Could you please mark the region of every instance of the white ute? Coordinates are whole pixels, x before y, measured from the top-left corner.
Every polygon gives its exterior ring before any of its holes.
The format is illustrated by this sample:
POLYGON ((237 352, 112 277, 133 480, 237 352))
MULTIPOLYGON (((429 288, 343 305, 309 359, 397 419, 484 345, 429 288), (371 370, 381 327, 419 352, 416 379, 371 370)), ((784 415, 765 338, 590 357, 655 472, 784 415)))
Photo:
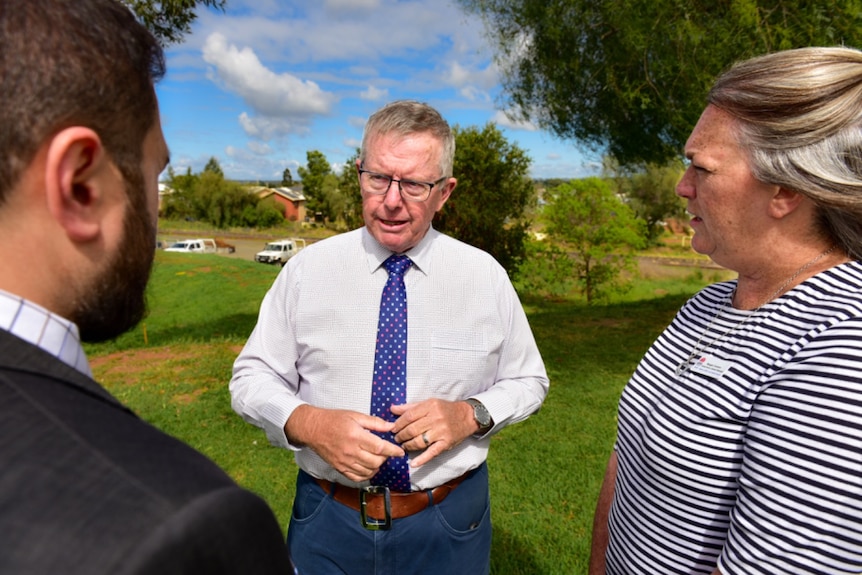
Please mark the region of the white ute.
POLYGON ((306 246, 305 240, 301 239, 291 238, 267 243, 264 250, 255 254, 255 261, 261 263, 285 265, 288 260, 306 246))
POLYGON ((191 239, 187 240, 177 241, 164 250, 170 252, 201 253, 217 253, 217 245, 214 239, 191 239))

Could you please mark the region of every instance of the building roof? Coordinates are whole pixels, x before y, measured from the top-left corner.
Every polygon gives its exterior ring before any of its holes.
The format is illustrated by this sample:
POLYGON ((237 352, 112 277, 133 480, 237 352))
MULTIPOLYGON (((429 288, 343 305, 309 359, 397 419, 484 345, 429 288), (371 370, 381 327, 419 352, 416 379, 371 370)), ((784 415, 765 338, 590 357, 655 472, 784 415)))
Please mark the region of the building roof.
POLYGON ((272 195, 276 194, 292 202, 299 202, 307 200, 300 191, 291 190, 293 189, 287 187, 269 188, 256 186, 249 189, 251 192, 256 194, 261 200, 272 195))

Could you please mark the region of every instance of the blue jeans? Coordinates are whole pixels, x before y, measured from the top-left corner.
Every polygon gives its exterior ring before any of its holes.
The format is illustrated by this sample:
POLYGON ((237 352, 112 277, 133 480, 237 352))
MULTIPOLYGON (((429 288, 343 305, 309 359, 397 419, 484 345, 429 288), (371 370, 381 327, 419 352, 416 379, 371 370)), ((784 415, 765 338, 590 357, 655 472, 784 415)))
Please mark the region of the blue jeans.
POLYGON ((287 539, 291 556, 301 575, 395 575, 468 573, 472 575, 487 575, 490 569, 491 525, 487 464, 482 464, 440 503, 411 516, 393 520, 391 530, 369 531, 362 526, 359 512, 335 501, 331 494, 321 488, 310 475, 300 471, 297 478, 296 493, 287 539))

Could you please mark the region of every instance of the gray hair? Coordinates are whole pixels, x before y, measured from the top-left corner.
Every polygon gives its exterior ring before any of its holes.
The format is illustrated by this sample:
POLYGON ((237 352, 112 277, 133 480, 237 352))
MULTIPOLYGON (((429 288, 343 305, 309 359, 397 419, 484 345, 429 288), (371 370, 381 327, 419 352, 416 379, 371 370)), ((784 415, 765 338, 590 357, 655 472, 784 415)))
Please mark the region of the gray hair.
POLYGON ((442 144, 442 151, 440 163, 441 176, 447 177, 452 175, 455 150, 455 138, 450 126, 437 110, 426 104, 411 100, 399 100, 388 104, 374 113, 369 119, 365 126, 359 158, 364 163, 368 145, 373 136, 388 134, 403 136, 419 133, 427 133, 438 139, 442 144))
POLYGON ((782 51, 761 56, 736 64, 718 78, 708 95, 708 102, 737 118, 739 143, 749 154, 752 172, 758 180, 796 191, 807 197, 818 207, 820 229, 854 259, 862 259, 862 51, 843 47, 814 47, 782 51))

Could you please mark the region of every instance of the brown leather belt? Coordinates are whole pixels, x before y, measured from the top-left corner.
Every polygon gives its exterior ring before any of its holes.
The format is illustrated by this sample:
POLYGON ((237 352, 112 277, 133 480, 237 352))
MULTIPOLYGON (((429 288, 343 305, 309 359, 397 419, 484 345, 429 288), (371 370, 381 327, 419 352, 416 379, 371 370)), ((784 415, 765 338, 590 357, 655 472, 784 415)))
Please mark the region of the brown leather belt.
MULTIPOLYGON (((425 509, 430 505, 441 503, 470 473, 470 471, 459 477, 430 490, 418 491, 407 493, 389 492, 391 505, 390 519, 398 519, 413 515, 425 509)), ((327 492, 332 494, 333 498, 338 502, 362 513, 362 504, 365 503, 365 515, 379 521, 388 520, 385 508, 385 494, 347 486, 315 478, 318 485, 327 492)))

